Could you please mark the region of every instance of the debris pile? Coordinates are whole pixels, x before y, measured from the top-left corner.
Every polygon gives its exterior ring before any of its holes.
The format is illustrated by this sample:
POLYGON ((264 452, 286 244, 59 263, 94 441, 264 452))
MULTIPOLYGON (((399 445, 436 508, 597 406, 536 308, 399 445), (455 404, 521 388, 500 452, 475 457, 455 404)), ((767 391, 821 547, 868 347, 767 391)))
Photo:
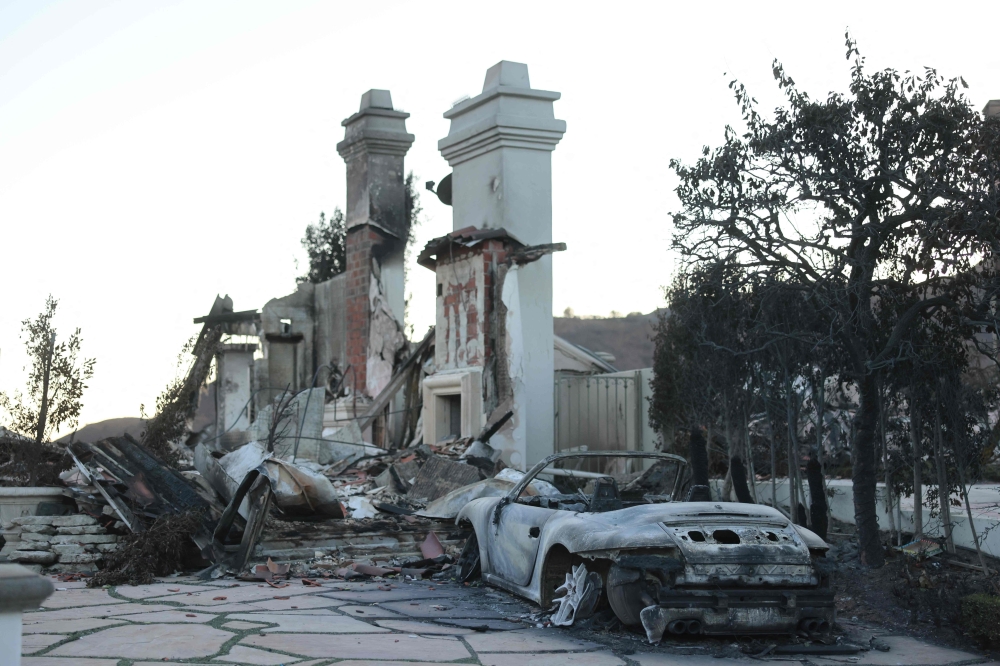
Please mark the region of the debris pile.
POLYGON ((103 568, 88 581, 88 587, 100 587, 106 585, 140 585, 153 583, 156 576, 164 576, 183 569, 192 534, 200 528, 200 517, 192 512, 182 514, 161 516, 147 529, 141 532, 120 537, 118 547, 106 555, 103 568))
POLYGON ((68 445, 67 450, 75 466, 59 476, 68 487, 66 493, 75 501, 81 512, 93 516, 107 516, 116 518, 124 530, 135 533, 143 532, 159 517, 193 512, 201 517, 201 525, 194 539, 202 549, 210 542, 211 527, 221 514, 221 505, 212 495, 175 470, 161 463, 128 434, 122 437, 111 438, 95 443, 76 443, 68 445))
POLYGON ((106 553, 116 548, 119 536, 109 532, 107 528, 117 521, 106 516, 103 524, 89 515, 78 514, 65 516, 29 516, 17 518, 3 525, 3 536, 6 542, 0 552, 0 556, 19 563, 47 565, 62 564, 72 565, 75 570, 92 568, 105 557, 106 553))
MULTIPOLYGON (((488 441, 512 416, 511 411, 478 435, 425 445, 412 423, 410 446, 385 450, 364 440, 395 395, 404 390, 408 406, 418 404, 420 375, 433 350, 432 330, 393 374, 384 389, 359 413, 356 404, 336 428, 324 427, 324 405, 328 398, 338 399, 341 389, 311 388, 292 394, 287 391, 258 410, 240 437, 199 437, 170 445, 184 450, 187 469, 177 470, 150 453, 149 447, 127 435, 93 443, 77 442, 65 446, 68 468, 58 476, 81 515, 68 519, 98 533, 56 534, 52 516, 18 527, 3 555, 44 566, 62 562, 84 565, 80 570, 107 569, 107 580, 138 581, 171 568, 155 557, 159 551, 176 551, 174 538, 169 548, 156 539, 161 527, 188 515, 183 541, 189 544, 186 563, 197 562, 206 577, 256 574, 253 564, 268 558, 306 562, 295 566, 313 576, 433 576, 451 567, 467 534, 465 528, 435 522, 452 518, 472 498, 505 494, 517 480, 488 441), (424 551, 430 533, 440 552, 429 555, 424 551), (28 541, 55 544, 50 548, 28 550, 28 541), (119 534, 125 538, 114 558, 102 556, 115 548, 119 534), (60 539, 79 535, 80 543, 60 539)), ((195 365, 201 368, 217 346, 223 325, 206 321, 195 365)), ((192 385, 200 385, 204 369, 191 369, 192 385)), ((528 492, 542 494, 550 491, 537 483, 528 492)))

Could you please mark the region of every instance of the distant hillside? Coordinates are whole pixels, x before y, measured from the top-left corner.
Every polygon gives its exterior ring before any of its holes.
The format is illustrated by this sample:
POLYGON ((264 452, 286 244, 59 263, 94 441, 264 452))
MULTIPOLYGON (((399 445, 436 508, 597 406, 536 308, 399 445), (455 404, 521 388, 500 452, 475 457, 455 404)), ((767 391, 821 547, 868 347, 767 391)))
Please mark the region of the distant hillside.
POLYGON ((653 342, 654 326, 658 319, 658 311, 647 314, 636 314, 618 318, 589 319, 573 317, 554 317, 554 333, 574 344, 584 347, 593 352, 608 352, 615 356, 615 361, 611 364, 620 370, 633 370, 652 366, 654 346, 653 342))
POLYGON ((120 417, 101 421, 85 425, 78 430, 75 435, 69 434, 62 437, 56 441, 67 444, 73 436, 74 441, 95 442, 110 437, 119 437, 127 433, 138 440, 145 428, 145 423, 143 419, 135 417, 120 417))
MULTIPOLYGON (((120 437, 126 432, 138 440, 145 429, 145 423, 143 419, 134 417, 124 417, 105 420, 85 425, 78 430, 75 436, 75 441, 95 442, 108 437, 120 437)), ((193 420, 193 431, 197 432, 215 422, 215 382, 201 388, 197 411, 193 420)), ((67 434, 56 441, 63 443, 69 442, 72 434, 67 434)))

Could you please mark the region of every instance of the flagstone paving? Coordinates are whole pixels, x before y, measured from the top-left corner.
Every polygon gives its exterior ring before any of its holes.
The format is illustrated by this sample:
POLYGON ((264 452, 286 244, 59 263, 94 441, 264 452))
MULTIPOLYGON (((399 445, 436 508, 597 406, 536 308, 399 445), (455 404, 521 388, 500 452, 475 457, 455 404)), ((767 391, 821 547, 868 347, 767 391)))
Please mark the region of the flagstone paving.
POLYGON ((788 656, 751 660, 734 650, 720 658, 711 653, 729 642, 679 642, 651 647, 638 637, 610 640, 604 634, 534 627, 530 615, 539 609, 497 590, 430 581, 324 582, 317 588, 294 579, 281 588, 255 582, 203 581, 189 577, 166 577, 151 585, 88 589, 81 583, 55 583, 57 589, 40 610, 24 614, 22 666, 161 666, 165 663, 208 666, 243 664, 254 666, 373 666, 377 664, 453 663, 498 666, 736 666, 764 661, 801 666, 831 666, 847 664, 866 666, 909 666, 973 664, 1000 666, 979 654, 936 646, 908 637, 886 635, 873 629, 867 630, 891 647, 888 652, 872 651, 846 657, 788 656))
POLYGON ((122 624, 122 620, 91 618, 85 618, 71 620, 54 620, 32 623, 23 623, 22 634, 61 634, 82 632, 100 628, 122 624))
POLYGON ((113 659, 65 658, 36 657, 22 657, 21 666, 118 666, 118 659, 113 659))

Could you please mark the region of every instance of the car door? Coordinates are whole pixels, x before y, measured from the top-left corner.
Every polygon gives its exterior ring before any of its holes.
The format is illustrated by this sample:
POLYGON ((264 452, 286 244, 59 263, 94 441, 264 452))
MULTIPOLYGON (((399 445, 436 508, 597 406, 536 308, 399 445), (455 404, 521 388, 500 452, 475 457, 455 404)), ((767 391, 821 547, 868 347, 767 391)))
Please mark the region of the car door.
POLYGON ((498 525, 491 524, 489 532, 489 551, 490 565, 494 573, 514 584, 524 586, 530 582, 539 546, 541 530, 546 522, 555 512, 551 509, 523 505, 515 502, 507 505, 502 508, 498 525))

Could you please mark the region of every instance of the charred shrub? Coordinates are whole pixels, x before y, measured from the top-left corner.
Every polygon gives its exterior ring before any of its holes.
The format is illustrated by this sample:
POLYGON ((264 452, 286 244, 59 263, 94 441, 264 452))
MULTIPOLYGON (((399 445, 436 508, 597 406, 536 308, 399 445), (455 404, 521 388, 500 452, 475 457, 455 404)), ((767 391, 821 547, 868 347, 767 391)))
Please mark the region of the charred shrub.
POLYGON ((964 597, 961 601, 962 618, 966 632, 981 642, 995 647, 1000 646, 1000 597, 982 593, 978 593, 964 597))
POLYGON ((38 443, 20 438, 0 436, 0 487, 59 486, 63 483, 58 479, 61 472, 73 466, 73 461, 61 447, 45 443, 38 443))
POLYGON ((88 582, 88 587, 100 587, 106 585, 140 585, 153 583, 155 577, 167 575, 181 568, 191 535, 198 531, 202 517, 194 511, 181 514, 160 516, 146 531, 124 537, 115 550, 107 554, 104 568, 93 576, 88 582))

